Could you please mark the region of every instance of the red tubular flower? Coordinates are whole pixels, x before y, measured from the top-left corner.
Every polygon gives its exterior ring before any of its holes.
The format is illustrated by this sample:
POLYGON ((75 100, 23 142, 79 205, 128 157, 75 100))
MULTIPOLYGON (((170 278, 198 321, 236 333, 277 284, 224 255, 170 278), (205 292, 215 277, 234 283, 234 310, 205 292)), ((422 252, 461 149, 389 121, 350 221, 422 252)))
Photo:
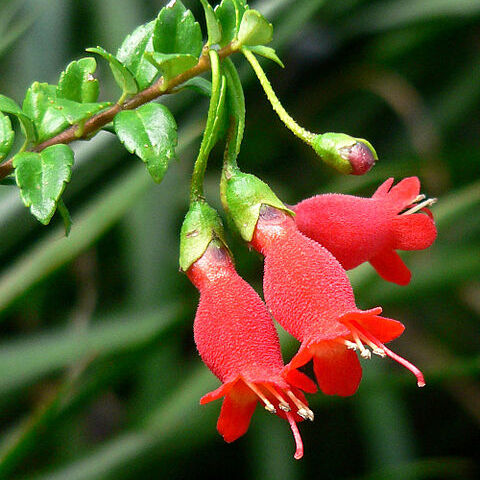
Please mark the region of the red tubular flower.
POLYGON ((393 178, 388 179, 377 190, 371 198, 363 198, 349 195, 333 194, 318 195, 301 202, 293 208, 296 214, 295 221, 299 230, 305 235, 321 244, 333 254, 346 270, 354 268, 365 261, 369 261, 383 279, 402 285, 409 284, 411 273, 395 250, 418 250, 428 248, 436 238, 436 229, 429 210, 425 207, 431 205, 435 200, 424 200, 425 196, 420 194, 420 183, 417 177, 411 177, 403 180, 392 188, 393 178), (421 209, 429 215, 413 214, 421 209))
POLYGON ((291 216, 274 208, 263 206, 251 243, 253 247, 265 256, 264 291, 265 300, 274 318, 290 333, 302 342, 300 349, 287 367, 287 381, 290 373, 298 374, 297 369, 313 358, 314 371, 320 388, 325 394, 352 395, 359 385, 362 373, 359 361, 354 351, 359 350, 362 357, 369 358, 371 352, 364 345, 370 346, 374 354, 391 357, 416 375, 419 387, 425 384, 423 376, 417 368, 387 348, 384 343, 398 337, 405 328, 400 322, 379 316, 382 311, 380 307, 365 311, 358 309, 355 303, 353 291, 346 273, 340 264, 328 250, 299 232, 291 216))
POLYGON ((222 386, 204 396, 199 403, 203 404, 225 396, 216 428, 227 442, 232 442, 246 432, 256 405, 260 401, 268 411, 288 420, 296 442, 295 459, 303 456, 303 445, 296 423, 307 418, 313 421, 313 414, 299 388, 312 393, 317 390, 314 383, 302 373, 289 374, 288 382, 284 376, 284 367, 277 335, 274 325, 265 305, 255 291, 237 274, 227 251, 212 242, 201 258, 188 269, 187 275, 200 292, 200 300, 195 319, 194 330, 195 342, 203 361, 222 382, 222 386))

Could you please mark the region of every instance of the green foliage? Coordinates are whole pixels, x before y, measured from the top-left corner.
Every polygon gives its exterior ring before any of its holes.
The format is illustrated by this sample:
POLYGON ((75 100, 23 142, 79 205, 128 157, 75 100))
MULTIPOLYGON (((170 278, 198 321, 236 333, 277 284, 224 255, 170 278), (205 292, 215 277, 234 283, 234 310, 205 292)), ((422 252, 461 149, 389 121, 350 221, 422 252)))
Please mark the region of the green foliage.
POLYGON ((59 144, 49 147, 39 153, 25 152, 16 155, 14 159, 15 177, 25 206, 30 207, 31 212, 39 221, 45 225, 49 223, 56 209, 57 204, 62 194, 66 184, 70 181, 74 158, 72 150, 68 146, 59 144))
POLYGON ((152 103, 143 106, 134 111, 127 111, 121 112, 115 117, 114 124, 115 130, 120 140, 125 146, 129 152, 134 153, 145 163, 150 174, 156 183, 161 183, 170 163, 175 157, 175 148, 177 144, 177 127, 174 117, 164 105, 152 103))
POLYGON ((240 27, 241 21, 247 7, 244 1, 238 0, 223 0, 215 9, 215 14, 221 26, 222 34, 220 45, 224 46, 233 41, 237 36, 240 27))
POLYGON ((182 89, 187 88, 191 89, 196 92, 200 94, 205 96, 210 97, 212 92, 212 86, 211 82, 201 77, 195 77, 183 83, 181 87, 182 89))
POLYGON ((144 57, 161 72, 166 82, 165 86, 168 86, 168 81, 172 78, 182 73, 196 65, 198 58, 192 55, 176 53, 167 54, 155 52, 148 52, 144 57))
POLYGON ((207 29, 208 37, 207 46, 218 44, 222 41, 222 28, 217 18, 213 9, 209 3, 205 0, 200 0, 205 14, 207 29))
POLYGON ((123 94, 130 95, 137 93, 139 88, 136 80, 134 76, 125 65, 112 54, 108 52, 100 46, 96 46, 98 47, 85 49, 89 52, 97 53, 108 62, 116 83, 122 90, 123 94))
POLYGON ((238 33, 238 42, 242 45, 251 46, 269 44, 273 37, 273 27, 257 10, 247 10, 244 14, 242 18, 238 33))
POLYGON ((154 28, 153 39, 154 51, 163 54, 185 54, 198 58, 202 49, 202 34, 199 24, 195 20, 191 11, 186 10, 184 6, 180 0, 175 0, 162 9, 159 14, 154 28))
POLYGON ((283 63, 278 56, 273 48, 261 45, 254 45, 256 46, 243 47, 244 49, 247 48, 255 54, 262 56, 271 60, 278 64, 280 67, 284 68, 284 64, 283 63))
POLYGON ((152 21, 138 27, 131 35, 127 36, 125 40, 122 44, 117 53, 117 59, 133 74, 140 89, 143 89, 149 86, 157 74, 157 70, 145 59, 144 54, 153 51, 153 32, 157 21, 152 21))
POLYGON ((73 101, 79 103, 93 103, 98 100, 99 90, 99 82, 93 75, 95 72, 97 64, 94 58, 88 57, 79 60, 71 62, 66 69, 61 75, 57 89, 57 97, 73 101))
MULTIPOLYGON (((34 82, 31 87, 27 90, 23 105, 23 111, 33 122, 36 132, 37 141, 41 142, 59 133, 69 126, 76 124, 109 106, 109 103, 81 103, 63 98, 57 96, 57 87, 44 83, 34 82)), ((64 89, 61 94, 65 94, 64 89)))
POLYGON ((17 104, 15 101, 5 96, 0 94, 0 111, 9 114, 16 116, 20 122, 24 135, 25 135, 27 144, 35 141, 36 139, 35 129, 32 121, 23 111, 17 104))
POLYGON ((9 118, 0 112, 0 163, 8 154, 13 144, 14 137, 14 133, 12 129, 11 123, 9 118))

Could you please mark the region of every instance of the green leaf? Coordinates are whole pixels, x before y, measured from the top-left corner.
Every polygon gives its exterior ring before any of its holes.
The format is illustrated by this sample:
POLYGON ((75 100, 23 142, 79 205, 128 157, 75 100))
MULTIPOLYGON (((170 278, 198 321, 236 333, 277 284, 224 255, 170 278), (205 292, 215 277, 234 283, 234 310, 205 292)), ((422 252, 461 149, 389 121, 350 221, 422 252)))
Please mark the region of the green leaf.
POLYGON ((204 10, 206 21, 208 36, 208 40, 207 44, 208 46, 220 43, 222 36, 222 31, 221 26, 219 22, 211 5, 205 0, 200 0, 204 10))
POLYGON ((273 48, 261 45, 256 45, 254 46, 244 47, 244 48, 249 50, 253 52, 253 53, 264 57, 269 59, 273 61, 283 68, 284 68, 284 64, 283 63, 277 55, 274 49, 273 48))
POLYGON ((108 61, 110 67, 115 80, 117 84, 122 90, 124 94, 132 95, 138 92, 138 85, 133 75, 127 67, 112 54, 108 52, 98 45, 96 48, 89 48, 85 51, 96 53, 108 61))
POLYGON ((32 214, 44 225, 48 224, 54 213, 59 199, 64 190, 66 183, 70 181, 74 158, 72 150, 66 145, 61 144, 49 147, 39 153, 29 152, 23 152, 14 157, 13 163, 17 185, 19 186, 22 199, 25 205, 30 208, 32 214))
POLYGON ((157 69, 150 64, 143 56, 144 53, 153 51, 153 33, 156 23, 156 19, 135 29, 133 33, 126 38, 117 52, 117 59, 124 65, 125 65, 134 76, 140 89, 144 89, 150 85, 157 74, 157 69))
POLYGON ((180 74, 196 65, 198 60, 197 57, 187 54, 166 54, 155 52, 149 52, 145 54, 145 59, 147 60, 159 70, 160 70, 168 85, 168 80, 180 74))
POLYGON ((195 20, 190 10, 186 10, 182 2, 178 0, 174 0, 161 10, 158 16, 153 35, 153 44, 155 52, 166 54, 187 54, 197 58, 200 56, 203 47, 202 40, 202 33, 199 25, 195 20))
POLYGON ((15 101, 5 96, 0 94, 0 111, 9 114, 16 116, 21 124, 22 130, 26 138, 28 143, 35 142, 36 136, 35 129, 31 119, 25 113, 18 105, 15 101))
POLYGON ((0 162, 3 161, 10 151, 13 143, 14 137, 14 132, 12 128, 10 119, 4 115, 0 111, 0 162))
POLYGON ((249 46, 262 45, 271 42, 273 35, 273 27, 257 10, 247 10, 243 16, 238 34, 238 40, 240 44, 249 46))
POLYGON ((175 148, 177 144, 177 127, 174 117, 164 105, 153 103, 149 103, 133 111, 122 111, 114 117, 114 127, 119 138, 129 152, 134 153, 146 163, 149 172, 155 182, 160 183, 164 176, 171 160, 175 158, 175 148))
POLYGON ((97 64, 95 59, 91 57, 87 57, 79 60, 71 62, 66 69, 61 75, 57 89, 57 97, 62 98, 80 103, 92 103, 97 101, 99 93, 99 81, 93 77, 97 64))
POLYGON ((212 88, 212 83, 208 80, 204 78, 200 77, 193 77, 185 82, 179 87, 175 90, 177 91, 181 89, 188 88, 192 89, 198 93, 203 95, 209 97, 211 96, 212 88))
POLYGON ((37 140, 41 142, 57 134, 69 126, 78 123, 112 104, 109 103, 79 103, 62 98, 56 98, 57 91, 55 86, 42 83, 34 82, 27 92, 24 102, 23 107, 24 112, 32 119, 35 125, 37 133, 37 140))
POLYGON ((235 39, 239 30, 242 18, 248 7, 242 0, 223 0, 215 9, 215 14, 221 26, 222 34, 222 38, 220 44, 223 47, 235 39))
POLYGON ((68 209, 65 204, 63 200, 60 198, 57 203, 57 209, 62 218, 64 224, 65 232, 65 236, 68 237, 70 233, 72 224, 72 219, 68 209))

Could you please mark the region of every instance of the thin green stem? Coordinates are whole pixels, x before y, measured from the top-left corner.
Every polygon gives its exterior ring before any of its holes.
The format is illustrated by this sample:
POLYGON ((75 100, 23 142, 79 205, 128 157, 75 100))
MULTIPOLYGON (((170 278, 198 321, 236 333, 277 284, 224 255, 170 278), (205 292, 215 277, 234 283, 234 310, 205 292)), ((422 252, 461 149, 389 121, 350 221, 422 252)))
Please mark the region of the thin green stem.
POLYGON ((230 127, 227 139, 227 143, 224 155, 224 171, 227 176, 237 169, 237 158, 239 154, 244 133, 245 123, 245 103, 242 85, 236 69, 233 63, 229 58, 223 61, 223 68, 227 81, 227 85, 229 94, 228 99, 230 114, 230 127))
POLYGON ((264 90, 274 110, 282 121, 295 135, 306 143, 311 145, 316 135, 297 124, 295 120, 287 113, 274 91, 266 75, 254 54, 246 48, 242 48, 241 51, 250 63, 264 90))
POLYGON ((193 202, 203 198, 203 189, 204 177, 208 161, 208 157, 215 140, 215 125, 218 121, 219 108, 221 104, 222 90, 225 91, 221 87, 221 80, 220 64, 218 54, 215 50, 209 50, 209 54, 212 74, 212 91, 206 125, 198 156, 195 163, 192 175, 190 198, 191 202, 193 202))

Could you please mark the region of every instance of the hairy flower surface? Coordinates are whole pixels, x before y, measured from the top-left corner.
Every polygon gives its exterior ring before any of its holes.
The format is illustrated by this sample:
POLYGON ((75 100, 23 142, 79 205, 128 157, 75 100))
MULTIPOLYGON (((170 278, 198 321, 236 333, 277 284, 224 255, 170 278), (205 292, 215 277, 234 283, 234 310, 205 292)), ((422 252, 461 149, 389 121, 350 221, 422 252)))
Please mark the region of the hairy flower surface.
POLYGON ((305 235, 319 243, 332 253, 347 271, 366 261, 369 261, 383 279, 402 285, 409 284, 411 273, 395 250, 418 250, 428 248, 436 239, 436 228, 430 213, 426 207, 432 204, 435 200, 424 200, 426 196, 420 195, 420 183, 417 177, 411 177, 403 180, 393 187, 393 178, 388 179, 377 190, 371 198, 365 198, 348 195, 336 194, 318 195, 307 199, 292 207, 296 214, 295 219, 298 229, 305 235), (414 212, 425 211, 427 215, 414 212))
POLYGON ((285 379, 285 369, 275 328, 265 305, 253 288, 238 275, 227 252, 212 242, 200 259, 189 268, 187 275, 200 292, 200 300, 194 323, 194 337, 199 352, 206 365, 224 384, 201 399, 201 405, 225 396, 216 428, 227 442, 232 442, 246 432, 257 403, 261 402, 266 410, 288 420, 296 442, 295 459, 303 456, 303 446, 296 422, 306 419, 313 420, 313 416, 300 389, 310 392, 317 391, 314 383, 299 371, 285 379))
POLYGON ((384 343, 398 337, 405 328, 400 322, 380 316, 382 309, 378 307, 364 312, 356 306, 353 291, 346 273, 340 264, 328 250, 299 232, 292 217, 274 208, 263 206, 251 244, 265 256, 264 290, 265 300, 274 318, 290 333, 302 342, 300 349, 287 367, 287 372, 298 374, 296 369, 313 359, 313 367, 320 389, 327 394, 350 395, 355 392, 361 379, 362 371, 355 349, 359 351, 362 357, 367 358, 371 355, 370 347, 374 354, 391 357, 414 373, 419 387, 425 384, 422 373, 410 363, 387 348, 384 343))

